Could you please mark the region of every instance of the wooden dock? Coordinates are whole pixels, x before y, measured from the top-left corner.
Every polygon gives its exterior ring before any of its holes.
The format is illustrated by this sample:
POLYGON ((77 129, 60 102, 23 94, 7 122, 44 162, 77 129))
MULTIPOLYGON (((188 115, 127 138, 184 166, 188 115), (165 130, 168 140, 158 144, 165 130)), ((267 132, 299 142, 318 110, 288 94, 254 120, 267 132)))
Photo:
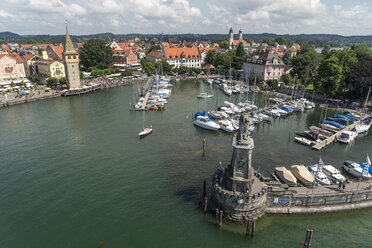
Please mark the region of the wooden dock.
POLYGON ((142 103, 141 109, 144 110, 146 106, 150 95, 151 89, 150 90, 153 78, 151 77, 149 78, 148 78, 144 86, 144 90, 146 93, 144 99, 142 103))
POLYGON ((320 150, 329 144, 335 141, 338 136, 342 134, 341 133, 345 131, 349 131, 351 130, 363 120, 369 117, 370 116, 367 116, 357 121, 341 130, 336 132, 331 136, 326 139, 321 141, 322 142, 317 143, 311 147, 314 149, 319 150, 320 150))

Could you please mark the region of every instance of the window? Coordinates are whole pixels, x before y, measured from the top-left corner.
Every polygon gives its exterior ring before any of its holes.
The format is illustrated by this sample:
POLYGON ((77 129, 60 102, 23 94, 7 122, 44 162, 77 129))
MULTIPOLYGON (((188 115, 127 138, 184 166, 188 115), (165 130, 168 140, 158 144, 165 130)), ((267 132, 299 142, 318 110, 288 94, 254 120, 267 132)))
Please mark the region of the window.
POLYGON ((68 56, 68 59, 71 59, 71 56, 68 56))
POLYGON ((76 56, 73 56, 73 59, 76 59, 76 56))

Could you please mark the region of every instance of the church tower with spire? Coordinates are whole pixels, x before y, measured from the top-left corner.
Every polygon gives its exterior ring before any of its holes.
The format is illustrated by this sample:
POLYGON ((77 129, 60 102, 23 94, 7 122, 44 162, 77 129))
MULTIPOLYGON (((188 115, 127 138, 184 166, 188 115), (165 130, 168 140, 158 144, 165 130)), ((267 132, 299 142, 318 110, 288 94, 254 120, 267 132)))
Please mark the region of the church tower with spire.
POLYGON ((229 49, 232 49, 234 37, 233 36, 233 31, 232 26, 229 31, 229 49))
POLYGON ((243 34, 241 28, 239 31, 239 41, 242 41, 243 39, 243 34))
POLYGON ((79 59, 79 55, 77 51, 76 51, 74 47, 66 25, 66 37, 65 46, 63 54, 64 63, 66 72, 65 70, 68 88, 71 90, 72 89, 78 89, 82 88, 82 84, 80 80, 79 59))

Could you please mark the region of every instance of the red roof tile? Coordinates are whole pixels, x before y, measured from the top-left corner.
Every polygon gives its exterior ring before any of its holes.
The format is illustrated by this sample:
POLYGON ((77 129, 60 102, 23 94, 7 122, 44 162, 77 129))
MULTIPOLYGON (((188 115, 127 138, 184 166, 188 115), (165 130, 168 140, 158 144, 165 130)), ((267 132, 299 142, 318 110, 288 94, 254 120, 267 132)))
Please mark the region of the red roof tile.
POLYGON ((200 56, 198 48, 164 48, 167 60, 168 59, 172 59, 184 57, 185 58, 196 58, 194 59, 200 58, 200 56))

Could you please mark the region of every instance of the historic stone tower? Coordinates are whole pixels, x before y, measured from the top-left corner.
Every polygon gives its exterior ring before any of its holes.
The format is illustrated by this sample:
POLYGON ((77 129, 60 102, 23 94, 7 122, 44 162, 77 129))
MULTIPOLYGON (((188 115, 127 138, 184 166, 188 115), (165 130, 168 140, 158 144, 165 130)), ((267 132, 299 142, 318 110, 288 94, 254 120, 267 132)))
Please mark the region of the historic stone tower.
POLYGON ((232 49, 234 37, 233 36, 233 31, 232 26, 229 31, 229 49, 232 49))
POLYGON ((239 31, 239 41, 242 41, 243 39, 243 34, 241 28, 239 31))
POLYGON ((236 221, 255 220, 264 215, 266 204, 266 198, 267 186, 256 177, 251 163, 252 153, 254 146, 253 140, 250 136, 249 128, 252 124, 246 114, 240 116, 239 131, 238 136, 234 136, 232 145, 233 147, 233 152, 231 161, 227 168, 222 170, 218 169, 214 175, 212 183, 211 196, 211 208, 214 210, 218 209, 223 211, 223 216, 228 219, 236 221))
POLYGON ((70 36, 68 32, 67 25, 66 27, 66 37, 65 48, 63 54, 64 61, 65 67, 65 71, 67 82, 67 84, 70 90, 73 89, 78 89, 82 88, 82 84, 80 80, 79 59, 79 55, 77 51, 75 50, 70 36))

